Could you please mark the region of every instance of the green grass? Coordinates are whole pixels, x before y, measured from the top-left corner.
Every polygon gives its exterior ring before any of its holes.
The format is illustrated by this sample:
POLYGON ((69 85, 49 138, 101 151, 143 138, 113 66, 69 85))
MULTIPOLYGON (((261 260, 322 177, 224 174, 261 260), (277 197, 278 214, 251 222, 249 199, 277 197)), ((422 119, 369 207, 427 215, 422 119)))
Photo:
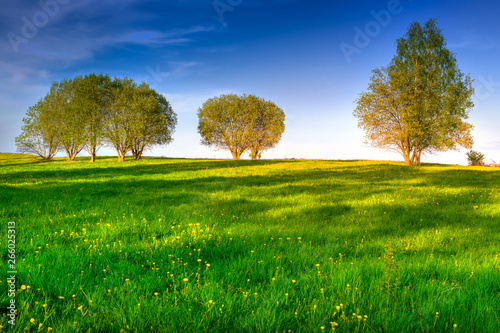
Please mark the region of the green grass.
MULTIPOLYGON (((2 331, 57 332, 320 332, 368 332, 500 332, 500 170, 495 168, 428 165, 416 168, 393 162, 352 161, 297 161, 289 160, 247 161, 195 160, 153 158, 117 163, 115 158, 100 158, 93 165, 84 157, 70 164, 62 159, 42 163, 29 156, 0 154, 0 217, 3 235, 0 239, 1 271, 7 273, 7 221, 16 221, 16 292, 17 315, 15 329, 8 325, 5 313, 9 299, 4 291, 0 297, 2 331)), ((7 290, 6 273, 1 273, 0 289, 7 290)))

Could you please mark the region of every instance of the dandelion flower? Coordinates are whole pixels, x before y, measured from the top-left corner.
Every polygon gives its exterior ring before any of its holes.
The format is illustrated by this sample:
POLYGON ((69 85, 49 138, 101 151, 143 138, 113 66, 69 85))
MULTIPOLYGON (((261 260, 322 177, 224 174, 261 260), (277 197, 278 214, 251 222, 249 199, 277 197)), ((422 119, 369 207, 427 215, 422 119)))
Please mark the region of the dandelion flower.
POLYGON ((184 282, 188 282, 188 278, 184 278, 183 280, 184 282))
POLYGON ((24 285, 22 285, 21 288, 22 291, 26 290, 26 286, 24 285))
POLYGON ((33 325, 35 323, 35 319, 33 318, 31 318, 30 321, 33 325))

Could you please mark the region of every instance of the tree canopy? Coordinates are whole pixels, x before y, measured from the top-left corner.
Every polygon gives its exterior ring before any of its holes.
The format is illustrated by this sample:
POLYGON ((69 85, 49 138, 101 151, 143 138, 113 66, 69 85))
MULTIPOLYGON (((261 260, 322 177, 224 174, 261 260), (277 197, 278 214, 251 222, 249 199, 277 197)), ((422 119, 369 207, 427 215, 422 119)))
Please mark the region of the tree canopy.
POLYGON ((474 92, 469 75, 465 75, 459 70, 455 56, 446 47, 445 39, 435 20, 431 19, 423 27, 417 22, 411 24, 406 35, 398 39, 396 54, 388 66, 373 70, 373 75, 367 91, 360 94, 354 114, 358 119, 358 126, 365 131, 366 141, 374 147, 400 152, 407 165, 420 164, 421 154, 430 153, 463 147, 468 148, 472 146, 471 125, 465 121, 473 105, 471 98, 474 92))
POLYGON ((220 149, 227 149, 231 152, 233 159, 238 160, 246 150, 251 150, 251 159, 256 159, 259 153, 268 149, 275 147, 280 140, 284 129, 285 114, 276 104, 253 95, 241 95, 229 94, 209 99, 198 110, 198 116, 199 120, 198 131, 202 138, 202 144, 220 149))
POLYGON ((39 155, 44 160, 50 160, 60 150, 60 146, 58 138, 58 129, 55 122, 58 119, 53 117, 52 110, 57 108, 54 100, 45 96, 27 110, 26 116, 23 119, 22 134, 15 139, 18 152, 23 153, 39 155))

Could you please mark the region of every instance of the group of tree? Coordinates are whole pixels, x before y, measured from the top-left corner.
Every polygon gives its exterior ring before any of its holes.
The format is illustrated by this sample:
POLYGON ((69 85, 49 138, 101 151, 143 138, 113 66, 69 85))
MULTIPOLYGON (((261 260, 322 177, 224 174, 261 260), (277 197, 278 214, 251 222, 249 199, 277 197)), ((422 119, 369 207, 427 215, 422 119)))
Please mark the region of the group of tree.
POLYGON ((420 164, 422 154, 444 151, 461 147, 471 149, 473 141, 471 133, 472 125, 465 121, 473 105, 471 98, 474 92, 471 78, 460 71, 454 54, 447 49, 444 37, 435 20, 431 19, 423 27, 417 22, 411 24, 406 35, 397 40, 397 49, 396 54, 388 66, 373 70, 373 74, 367 92, 363 92, 357 100, 357 107, 353 113, 358 119, 358 126, 366 132, 366 142, 374 147, 401 152, 406 165, 420 164))
MULTIPOLYGON (((460 71, 454 54, 447 49, 445 39, 435 20, 431 19, 423 27, 417 22, 410 25, 407 33, 397 40, 396 54, 389 65, 374 70, 367 92, 360 93, 354 114, 358 119, 358 126, 365 131, 366 141, 374 147, 400 152, 406 165, 420 164, 422 154, 472 147, 472 125, 466 121, 473 106, 472 97, 474 91, 471 78, 460 71)), ((46 96, 28 110, 20 136, 16 140, 18 151, 37 154, 48 160, 63 148, 70 161, 85 147, 94 161, 97 148, 103 143, 115 148, 121 162, 130 151, 136 159, 140 159, 145 149, 171 142, 177 119, 167 100, 144 83, 138 85, 128 79, 111 79, 107 76, 94 74, 54 83, 46 96)), ((249 150, 253 161, 264 151, 274 147, 278 144, 284 131, 285 112, 275 104, 253 95, 241 95, 229 94, 209 99, 198 110, 198 131, 202 138, 202 144, 230 151, 234 160, 238 160, 244 152, 249 150)))
POLYGON ((271 101, 267 101, 254 95, 241 95, 229 94, 209 99, 198 110, 198 131, 202 138, 202 144, 219 149, 226 149, 230 151, 234 160, 238 160, 245 151, 250 150, 251 160, 256 160, 262 152, 276 146, 280 140, 285 128, 284 124, 285 118, 285 112, 271 101))
POLYGON ((112 80, 109 76, 91 74, 84 77, 78 76, 73 79, 53 83, 48 93, 33 106, 29 108, 23 121, 22 132, 15 140, 19 152, 39 155, 46 160, 51 159, 58 152, 64 149, 70 162, 85 148, 91 157, 91 162, 95 161, 96 153, 100 146, 106 145, 116 149, 119 161, 123 161, 127 153, 131 152, 135 159, 140 159, 144 151, 156 145, 170 144, 177 121, 177 117, 165 97, 152 89, 145 83, 138 85, 133 80, 116 78, 112 80))

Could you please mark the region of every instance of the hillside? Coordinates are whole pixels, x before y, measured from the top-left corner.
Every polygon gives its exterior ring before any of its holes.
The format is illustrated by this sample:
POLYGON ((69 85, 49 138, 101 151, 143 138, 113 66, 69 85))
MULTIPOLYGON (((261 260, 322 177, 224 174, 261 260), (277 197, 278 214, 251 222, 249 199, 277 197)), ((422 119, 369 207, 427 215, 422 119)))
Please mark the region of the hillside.
MULTIPOLYGON (((101 157, 92 165, 86 157, 70 163, 60 159, 43 163, 27 156, 0 154, 0 217, 3 222, 15 221, 16 249, 16 331, 47 331, 49 326, 56 332, 78 331, 111 332, 173 331, 180 332, 268 331, 319 332, 425 331, 500 332, 500 170, 496 168, 429 165, 406 167, 397 162, 294 160, 232 161, 153 158, 117 163, 115 157, 101 157)), ((7 237, 0 237, 1 270, 7 273, 7 237)), ((2 310, 9 300, 4 292, 0 298, 2 310)), ((0 317, 0 325, 6 329, 8 317, 0 317)), ((7 289, 7 282, 1 277, 0 288, 7 289)))

